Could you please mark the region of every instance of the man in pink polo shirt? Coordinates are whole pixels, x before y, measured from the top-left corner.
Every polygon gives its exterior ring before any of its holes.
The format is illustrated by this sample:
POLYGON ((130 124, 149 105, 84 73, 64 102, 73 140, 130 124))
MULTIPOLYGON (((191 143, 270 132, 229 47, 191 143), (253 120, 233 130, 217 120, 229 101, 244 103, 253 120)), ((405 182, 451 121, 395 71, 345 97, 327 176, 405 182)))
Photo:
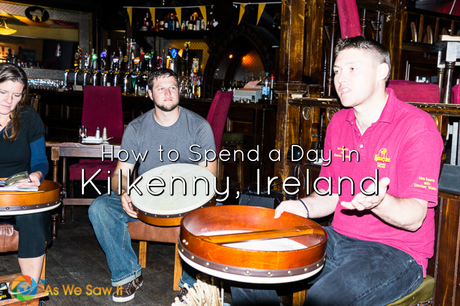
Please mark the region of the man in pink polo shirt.
MULTIPOLYGON (((318 192, 300 200, 282 202, 276 209, 275 219, 285 211, 309 218, 319 218, 334 214, 332 226, 325 228, 328 235, 326 261, 323 270, 311 281, 312 285, 306 297, 305 305, 386 305, 399 299, 416 289, 425 278, 428 259, 433 255, 434 243, 434 208, 437 204, 438 180, 443 143, 434 121, 429 114, 396 98, 392 89, 385 88, 391 69, 389 52, 377 42, 360 36, 340 41, 336 47, 335 74, 335 87, 344 109, 335 114, 328 126, 324 148, 326 160, 331 151, 331 163, 323 165, 320 176, 331 180, 321 180, 318 186, 318 192)), ((233 298, 237 305, 254 305, 245 301, 259 299, 258 305, 265 297, 255 292, 239 294, 236 289, 233 298)))

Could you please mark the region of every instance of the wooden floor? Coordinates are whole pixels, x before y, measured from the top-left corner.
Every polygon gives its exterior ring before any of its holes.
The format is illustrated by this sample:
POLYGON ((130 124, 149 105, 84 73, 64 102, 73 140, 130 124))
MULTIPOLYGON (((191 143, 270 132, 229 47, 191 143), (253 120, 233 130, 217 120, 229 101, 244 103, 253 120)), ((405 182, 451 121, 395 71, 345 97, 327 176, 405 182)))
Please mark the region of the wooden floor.
MULTIPOLYGON (((47 306, 86 305, 114 305, 111 298, 110 290, 115 291, 110 282, 110 275, 105 256, 97 241, 87 215, 87 207, 75 207, 74 221, 69 217, 66 223, 59 225, 58 238, 47 251, 46 272, 46 286, 51 294, 49 298, 45 300, 47 306)), ((131 301, 122 305, 147 305, 170 306, 179 292, 172 290, 174 259, 174 244, 149 243, 149 245, 149 266, 142 270, 144 285, 136 294, 135 298, 131 301)), ((5 253, 0 255, 0 275, 8 275, 20 272, 17 260, 17 253, 5 253)), ((228 289, 223 300, 231 305, 231 299, 228 289)), ((133 242, 134 250, 138 251, 138 242, 133 242)))

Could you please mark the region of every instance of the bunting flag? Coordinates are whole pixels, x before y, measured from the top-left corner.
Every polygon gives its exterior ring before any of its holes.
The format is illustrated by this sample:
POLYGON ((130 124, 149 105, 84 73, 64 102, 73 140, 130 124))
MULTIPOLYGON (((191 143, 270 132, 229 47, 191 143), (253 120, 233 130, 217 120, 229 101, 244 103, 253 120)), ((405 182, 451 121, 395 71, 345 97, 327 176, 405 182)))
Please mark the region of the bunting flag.
POLYGON ((207 24, 207 15, 206 6, 200 6, 199 8, 202 14, 205 24, 206 26, 207 24))
POLYGON ((132 26, 132 7, 127 7, 127 9, 126 7, 129 18, 130 26, 132 26))
POLYGON ((266 5, 266 3, 259 3, 258 6, 258 10, 257 21, 256 25, 258 25, 260 18, 263 12, 266 5))
POLYGON ((240 23, 245 11, 246 4, 240 4, 240 8, 239 17, 238 26, 239 24, 240 23))
POLYGON ((155 13, 155 8, 149 8, 150 13, 153 24, 154 27, 155 25, 155 20, 156 22, 155 13))
POLYGON ((181 18, 181 13, 182 9, 180 7, 176 7, 175 9, 177 17, 179 24, 180 27, 182 23, 181 18))

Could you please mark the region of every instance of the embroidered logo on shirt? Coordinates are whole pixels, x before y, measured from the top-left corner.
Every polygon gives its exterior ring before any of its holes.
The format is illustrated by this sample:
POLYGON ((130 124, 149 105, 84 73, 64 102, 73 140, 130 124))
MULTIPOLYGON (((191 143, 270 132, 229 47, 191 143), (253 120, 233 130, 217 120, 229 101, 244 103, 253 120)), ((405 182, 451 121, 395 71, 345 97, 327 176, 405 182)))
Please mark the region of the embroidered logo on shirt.
POLYGON ((379 150, 378 154, 375 154, 374 157, 374 161, 377 162, 377 167, 381 168, 385 168, 386 164, 386 163, 390 163, 390 159, 387 154, 387 149, 385 148, 383 148, 379 150))

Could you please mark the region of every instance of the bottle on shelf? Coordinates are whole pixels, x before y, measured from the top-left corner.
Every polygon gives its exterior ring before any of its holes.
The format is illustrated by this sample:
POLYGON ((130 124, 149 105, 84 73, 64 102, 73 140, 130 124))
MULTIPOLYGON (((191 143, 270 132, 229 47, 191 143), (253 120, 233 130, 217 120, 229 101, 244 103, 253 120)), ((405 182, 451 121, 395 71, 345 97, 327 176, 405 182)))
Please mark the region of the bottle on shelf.
POLYGON ((200 31, 201 29, 201 17, 200 15, 197 19, 196 17, 196 25, 195 29, 196 31, 200 31))
POLYGON ((200 99, 201 97, 201 76, 200 74, 197 78, 197 80, 195 92, 195 97, 196 99, 200 99))
POLYGON ((168 30, 171 31, 175 31, 176 29, 175 15, 172 12, 169 16, 168 25, 168 30))
POLYGON ((166 16, 163 23, 164 23, 164 29, 165 31, 169 31, 169 23, 168 16, 166 16))
POLYGON ((140 31, 148 31, 149 29, 149 15, 147 12, 145 18, 144 16, 143 24, 140 29, 140 31))
POLYGON ((270 81, 270 99, 271 103, 272 103, 274 96, 274 90, 273 92, 274 84, 274 76, 275 75, 271 74, 270 81))
POLYGON ((189 22, 188 20, 187 30, 191 31, 191 29, 192 31, 195 24, 194 16, 193 13, 190 17, 189 22))
POLYGON ((201 26, 200 30, 202 31, 206 30, 206 22, 204 21, 204 17, 202 20, 200 16, 200 28, 201 26))
POLYGON ((265 77, 263 81, 262 94, 262 99, 267 100, 271 99, 270 98, 270 79, 269 74, 267 71, 265 74, 265 77))

